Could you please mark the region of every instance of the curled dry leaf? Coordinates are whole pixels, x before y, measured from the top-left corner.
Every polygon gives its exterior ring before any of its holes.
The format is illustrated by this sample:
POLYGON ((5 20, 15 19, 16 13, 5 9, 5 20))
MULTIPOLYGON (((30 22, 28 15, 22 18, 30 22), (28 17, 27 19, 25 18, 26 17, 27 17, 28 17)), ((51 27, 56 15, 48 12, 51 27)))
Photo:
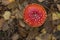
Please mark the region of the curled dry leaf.
POLYGON ((59 19, 58 15, 55 15, 58 13, 53 12, 52 15, 53 20, 55 20, 59 19))
POLYGON ((57 7, 60 12, 60 4, 57 4, 57 7))
POLYGON ((25 27, 25 25, 23 21, 19 21, 19 25, 22 25, 20 26, 25 27))
POLYGON ((35 39, 38 40, 42 40, 41 37, 37 36, 36 37, 35 39))
POLYGON ((42 34, 45 34, 46 33, 46 29, 45 28, 41 30, 42 34))
POLYGON ((3 16, 5 20, 9 20, 11 15, 11 12, 9 11, 5 11, 3 16))

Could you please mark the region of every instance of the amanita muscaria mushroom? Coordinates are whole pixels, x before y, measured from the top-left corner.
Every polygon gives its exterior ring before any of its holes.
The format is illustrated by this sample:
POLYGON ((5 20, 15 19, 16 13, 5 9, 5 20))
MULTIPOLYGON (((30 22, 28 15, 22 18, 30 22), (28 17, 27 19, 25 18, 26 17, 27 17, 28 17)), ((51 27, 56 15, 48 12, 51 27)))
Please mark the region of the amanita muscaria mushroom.
POLYGON ((41 27, 42 23, 43 25, 45 21, 47 16, 46 11, 42 5, 38 4, 37 4, 33 3, 35 4, 30 4, 25 7, 24 12, 24 18, 25 24, 26 22, 29 26, 34 27, 41 27))

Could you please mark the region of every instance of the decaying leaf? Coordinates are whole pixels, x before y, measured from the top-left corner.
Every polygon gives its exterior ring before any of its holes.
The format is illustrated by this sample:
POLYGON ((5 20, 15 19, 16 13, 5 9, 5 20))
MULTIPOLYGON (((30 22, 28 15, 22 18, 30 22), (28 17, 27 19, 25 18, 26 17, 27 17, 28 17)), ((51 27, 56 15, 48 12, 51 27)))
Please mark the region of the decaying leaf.
POLYGON ((2 17, 0 20, 0 31, 2 27, 2 26, 5 21, 2 17))
POLYGON ((19 38, 19 34, 15 33, 17 34, 15 34, 12 36, 12 40, 17 40, 19 38))
POLYGON ((37 36, 36 39, 37 40, 51 40, 51 34, 41 34, 37 36))
POLYGON ((4 31, 7 31, 9 28, 8 24, 5 22, 2 27, 3 32, 4 31))

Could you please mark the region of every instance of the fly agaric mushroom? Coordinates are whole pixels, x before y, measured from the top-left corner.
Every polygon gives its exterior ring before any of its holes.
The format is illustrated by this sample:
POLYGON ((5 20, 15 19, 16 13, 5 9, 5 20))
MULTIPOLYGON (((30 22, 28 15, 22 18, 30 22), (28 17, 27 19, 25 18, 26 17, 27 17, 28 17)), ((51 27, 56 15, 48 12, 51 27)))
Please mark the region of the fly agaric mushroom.
POLYGON ((24 18, 25 24, 26 22, 29 26, 34 27, 39 27, 45 22, 47 15, 45 10, 43 6, 38 4, 29 4, 29 5, 25 7, 24 12, 24 18))

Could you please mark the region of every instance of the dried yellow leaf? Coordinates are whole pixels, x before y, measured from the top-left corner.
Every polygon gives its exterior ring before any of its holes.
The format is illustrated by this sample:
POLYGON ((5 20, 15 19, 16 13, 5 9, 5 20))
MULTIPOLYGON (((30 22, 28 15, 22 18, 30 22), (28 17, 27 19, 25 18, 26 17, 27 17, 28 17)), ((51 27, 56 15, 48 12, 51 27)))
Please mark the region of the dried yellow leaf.
POLYGON ((60 25, 58 25, 57 27, 57 31, 58 29, 60 32, 60 25))
POLYGON ((5 11, 3 16, 5 20, 6 20, 10 19, 11 13, 10 11, 5 11))
POLYGON ((59 19, 58 14, 54 12, 53 11, 52 16, 53 20, 55 20, 59 19))
POLYGON ((43 28, 41 32, 44 34, 46 33, 46 30, 44 29, 43 28))

